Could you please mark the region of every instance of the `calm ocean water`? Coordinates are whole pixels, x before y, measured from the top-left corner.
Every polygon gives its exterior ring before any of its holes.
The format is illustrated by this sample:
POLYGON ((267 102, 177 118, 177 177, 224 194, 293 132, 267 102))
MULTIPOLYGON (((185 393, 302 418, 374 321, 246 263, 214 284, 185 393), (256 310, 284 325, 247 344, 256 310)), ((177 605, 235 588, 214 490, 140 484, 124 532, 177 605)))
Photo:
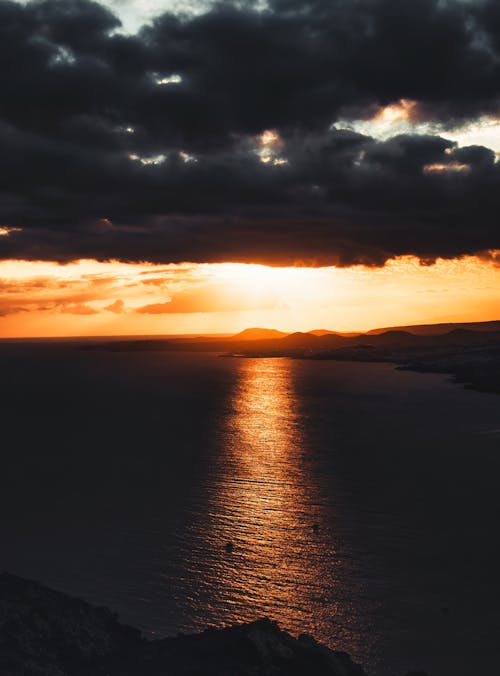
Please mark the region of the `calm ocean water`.
POLYGON ((80 351, 64 344, 0 344, 2 461, 0 479, 0 567, 116 610, 123 621, 141 627, 149 636, 162 636, 269 616, 294 633, 308 632, 331 647, 346 650, 372 672, 386 676, 419 668, 437 676, 469 676, 498 663, 498 600, 500 596, 498 539, 500 446, 500 397, 463 390, 442 376, 397 372, 390 365, 262 359, 222 358, 209 354, 80 351))

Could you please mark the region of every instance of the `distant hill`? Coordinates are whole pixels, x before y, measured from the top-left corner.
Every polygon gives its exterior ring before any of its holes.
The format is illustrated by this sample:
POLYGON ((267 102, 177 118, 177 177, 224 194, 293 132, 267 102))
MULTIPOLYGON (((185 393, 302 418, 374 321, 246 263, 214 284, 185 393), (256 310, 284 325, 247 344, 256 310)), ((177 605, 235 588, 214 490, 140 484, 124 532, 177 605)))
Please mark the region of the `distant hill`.
MULTIPOLYGON (((288 333, 273 329, 254 327, 246 329, 226 339, 234 342, 283 340, 283 344, 292 347, 302 347, 311 349, 329 346, 333 347, 340 344, 343 340, 351 338, 361 339, 376 336, 385 335, 384 345, 399 343, 407 345, 412 343, 412 336, 441 336, 459 330, 464 330, 470 332, 500 332, 500 320, 497 321, 430 324, 415 325, 375 328, 364 333, 360 332, 339 332, 327 329, 316 329, 306 332, 298 332, 288 333)), ((203 340, 210 340, 216 337, 199 338, 203 340)), ((219 340, 224 337, 220 336, 219 340)))
POLYGON ((411 342, 411 336, 440 336, 459 330, 464 330, 470 332, 500 332, 500 320, 484 322, 468 322, 412 325, 376 328, 365 332, 339 332, 327 329, 316 329, 306 332, 299 332, 287 333, 278 330, 258 327, 246 329, 228 339, 235 342, 244 341, 276 340, 285 339, 284 344, 308 347, 312 348, 321 346, 315 339, 320 338, 326 341, 330 339, 331 343, 338 343, 337 338, 359 338, 386 334, 387 343, 402 341, 406 343, 411 342))
POLYGON ((248 328, 235 335, 231 336, 230 340, 235 341, 244 341, 263 340, 283 338, 289 334, 274 329, 260 328, 255 328, 248 328))
POLYGON ((354 341, 357 344, 368 344, 381 346, 406 345, 410 345, 416 343, 416 336, 408 331, 392 329, 379 333, 369 333, 358 336, 354 341))
POLYGON ((322 329, 315 329, 307 333, 321 337, 328 335, 332 335, 346 337, 354 337, 360 335, 360 332, 339 332, 330 330, 322 329))
POLYGON ((229 339, 233 341, 244 341, 267 340, 289 338, 291 343, 296 343, 313 342, 308 340, 308 336, 318 337, 322 338, 328 336, 353 337, 361 335, 360 332, 340 332, 324 329, 316 329, 305 332, 298 332, 288 333, 273 329, 256 327, 246 329, 237 334, 231 336, 229 339))
POLYGON ((334 331, 323 329, 315 329, 317 330, 312 330, 308 332, 310 334, 321 337, 327 335, 332 335, 330 334, 336 335, 340 335, 339 333, 334 331))
POLYGON ((343 335, 331 332, 320 335, 311 332, 305 333, 298 332, 289 335, 279 341, 280 346, 294 349, 320 350, 329 349, 335 349, 349 343, 350 338, 343 335))
POLYGON ((376 335, 393 331, 402 331, 416 335, 442 335, 458 329, 464 329, 468 331, 477 331, 481 332, 500 331, 500 321, 490 321, 486 322, 473 322, 451 323, 429 324, 389 327, 372 329, 365 334, 368 335, 376 335))
POLYGON ((364 334, 346 335, 328 331, 284 333, 273 329, 251 328, 231 337, 166 340, 129 340, 104 343, 92 342, 86 344, 79 349, 104 349, 112 351, 155 350, 173 351, 180 350, 215 352, 251 356, 281 356, 370 361, 394 361, 399 363, 422 358, 429 360, 432 355, 441 357, 448 355, 475 351, 478 359, 489 358, 489 352, 500 349, 500 321, 493 322, 439 325, 439 329, 434 325, 406 327, 414 331, 400 329, 374 330, 364 334), (425 331, 430 326, 431 332, 425 331))
MULTIPOLYGON (((450 325, 452 330, 436 332, 412 331, 399 329, 377 330, 363 334, 345 335, 332 332, 297 332, 286 335, 276 331, 266 332, 261 329, 241 333, 231 339, 231 343, 243 351, 247 350, 287 354, 291 352, 304 351, 317 353, 345 348, 370 348, 382 350, 397 350, 419 348, 453 347, 481 345, 485 345, 499 342, 500 330, 494 331, 494 323, 490 322, 486 331, 480 331, 478 323, 473 330, 456 325, 450 325), (264 331, 262 339, 257 332, 264 331)), ((217 347, 224 349, 223 342, 217 347)), ((500 322, 495 322, 500 326, 500 322)))
POLYGON ((320 339, 319 337, 311 333, 301 332, 296 332, 290 334, 283 338, 280 342, 281 345, 289 347, 313 347, 317 346, 320 339))

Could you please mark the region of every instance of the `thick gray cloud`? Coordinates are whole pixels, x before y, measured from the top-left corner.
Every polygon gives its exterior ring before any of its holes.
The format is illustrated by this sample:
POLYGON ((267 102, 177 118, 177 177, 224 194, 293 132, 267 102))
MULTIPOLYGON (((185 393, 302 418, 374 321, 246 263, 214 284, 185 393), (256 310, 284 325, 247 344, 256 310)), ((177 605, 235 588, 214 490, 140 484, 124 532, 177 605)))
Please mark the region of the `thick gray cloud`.
POLYGON ((120 35, 118 18, 105 6, 86 0, 45 0, 24 5, 0 0, 0 46, 2 98, 0 104, 0 225, 21 230, 0 237, 0 256, 65 260, 83 257, 162 261, 246 261, 318 264, 382 263, 390 256, 411 253, 428 260, 500 248, 498 221, 500 169, 491 150, 482 147, 460 148, 438 136, 405 135, 382 141, 334 127, 338 119, 369 117, 379 107, 404 99, 415 100, 414 117, 451 127, 482 115, 497 115, 500 92, 500 13, 494 0, 465 3, 458 0, 312 0, 308 2, 273 0, 266 11, 221 2, 202 14, 187 17, 166 13, 134 35, 120 35), (264 147, 257 139, 266 130, 275 130, 277 136, 264 147))

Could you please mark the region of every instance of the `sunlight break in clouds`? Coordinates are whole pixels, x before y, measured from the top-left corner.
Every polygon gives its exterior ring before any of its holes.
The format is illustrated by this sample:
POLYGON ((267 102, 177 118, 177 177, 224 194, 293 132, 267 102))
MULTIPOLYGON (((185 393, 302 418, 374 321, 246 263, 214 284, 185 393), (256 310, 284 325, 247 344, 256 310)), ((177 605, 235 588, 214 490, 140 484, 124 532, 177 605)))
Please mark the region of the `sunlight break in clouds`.
POLYGON ((373 137, 380 140, 386 140, 398 134, 404 134, 437 135, 455 142, 460 146, 480 145, 490 148, 496 153, 500 153, 500 118, 493 116, 482 116, 477 119, 455 127, 449 128, 441 123, 431 122, 419 118, 418 105, 416 101, 405 99, 401 99, 400 101, 377 109, 369 119, 347 119, 338 121, 332 126, 337 129, 351 129, 356 132, 373 137))
POLYGON ((202 12, 213 3, 207 0, 105 0, 101 3, 106 5, 120 17, 126 32, 134 33, 145 23, 162 13, 168 11, 194 14, 202 12))

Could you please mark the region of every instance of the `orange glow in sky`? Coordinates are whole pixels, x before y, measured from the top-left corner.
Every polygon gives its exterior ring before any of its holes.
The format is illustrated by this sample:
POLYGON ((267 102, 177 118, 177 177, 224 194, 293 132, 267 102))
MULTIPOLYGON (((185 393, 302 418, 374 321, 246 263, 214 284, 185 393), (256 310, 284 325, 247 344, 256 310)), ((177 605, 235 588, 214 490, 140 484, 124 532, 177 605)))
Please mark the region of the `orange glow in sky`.
POLYGON ((411 119, 417 105, 416 101, 405 99, 401 99, 399 102, 380 108, 372 119, 386 123, 392 123, 411 119))
POLYGON ((237 263, 156 265, 84 260, 65 265, 48 262, 0 261, 0 337, 95 335, 217 333, 232 333, 251 326, 262 326, 291 332, 323 328, 343 331, 368 329, 381 326, 454 321, 480 321, 500 319, 500 266, 493 261, 470 257, 447 261, 439 259, 434 265, 423 266, 413 256, 390 260, 383 268, 352 267, 348 268, 281 268, 237 263))

